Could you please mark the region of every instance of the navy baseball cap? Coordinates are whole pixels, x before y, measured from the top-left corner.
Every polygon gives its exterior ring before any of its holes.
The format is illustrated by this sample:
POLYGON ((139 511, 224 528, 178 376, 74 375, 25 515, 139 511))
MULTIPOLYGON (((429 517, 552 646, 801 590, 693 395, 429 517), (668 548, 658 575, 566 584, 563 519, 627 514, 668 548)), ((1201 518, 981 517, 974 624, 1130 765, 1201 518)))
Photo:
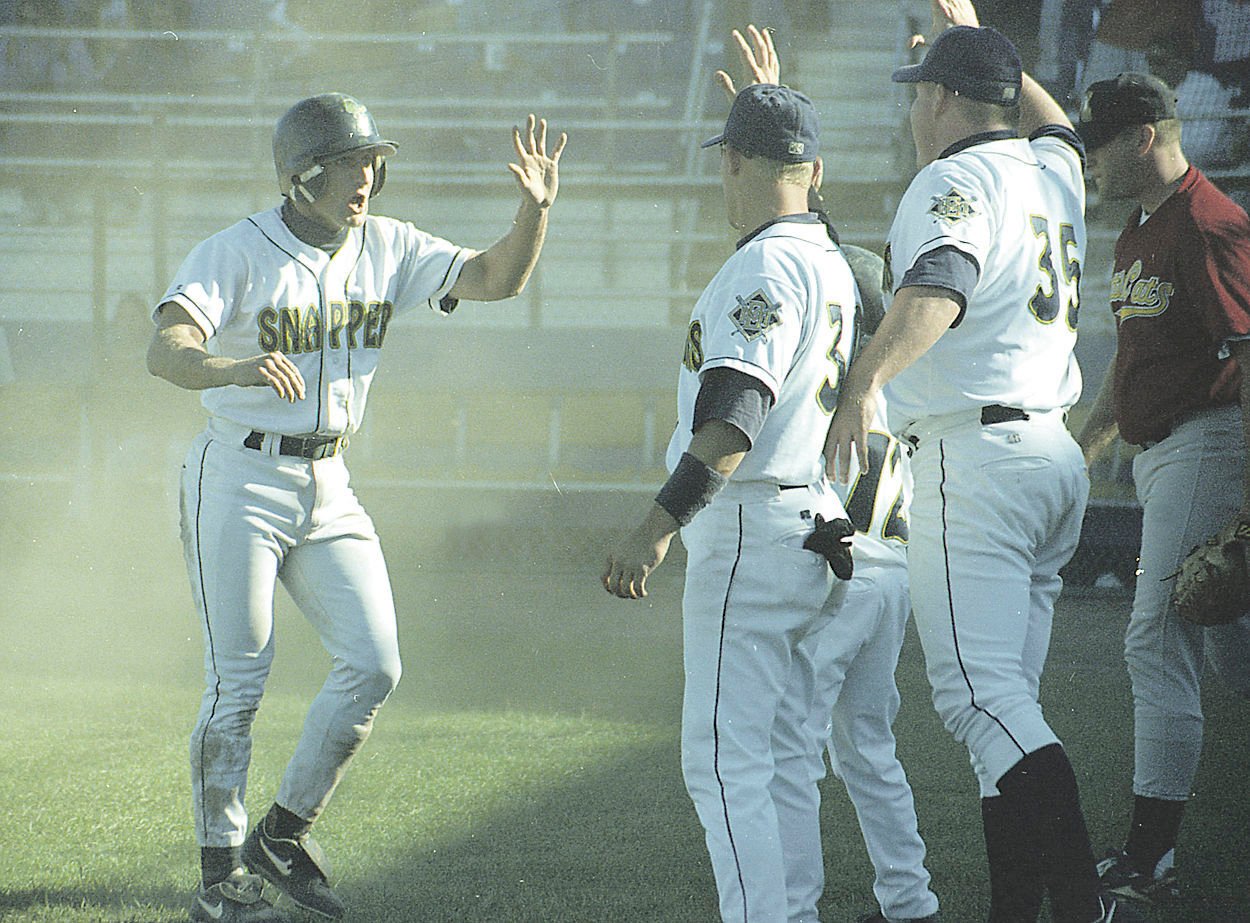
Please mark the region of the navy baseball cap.
POLYGON ((1153 75, 1138 73, 1122 73, 1116 77, 1091 84, 1085 94, 1077 130, 1088 151, 1104 145, 1126 128, 1176 118, 1177 94, 1163 81, 1153 75))
POLYGON ((753 84, 740 91, 734 99, 723 133, 701 144, 705 148, 726 142, 743 153, 785 163, 813 162, 819 153, 819 131, 815 106, 807 96, 791 88, 774 84, 753 84))
POLYGON ((1010 40, 991 27, 954 26, 942 32, 929 48, 923 60, 918 64, 898 68, 892 75, 893 82, 910 83, 926 82, 940 84, 966 97, 1003 106, 1016 106, 1019 102, 1022 84, 1022 66, 1018 52, 1010 40))

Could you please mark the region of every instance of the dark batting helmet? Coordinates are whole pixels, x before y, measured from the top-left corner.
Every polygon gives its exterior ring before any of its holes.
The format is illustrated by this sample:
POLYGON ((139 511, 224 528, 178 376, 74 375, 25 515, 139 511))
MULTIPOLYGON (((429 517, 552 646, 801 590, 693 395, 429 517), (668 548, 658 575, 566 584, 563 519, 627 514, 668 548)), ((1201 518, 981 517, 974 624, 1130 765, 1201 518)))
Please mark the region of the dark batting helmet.
MULTIPOLYGON (((320 192, 318 178, 326 162, 350 153, 372 149, 383 155, 393 154, 399 145, 380 136, 373 118, 364 105, 354 98, 340 93, 328 93, 307 98, 295 104, 276 123, 273 136, 273 153, 280 189, 284 196, 299 196, 312 203, 320 192)), ((382 188, 385 178, 385 162, 376 174, 371 195, 376 195, 382 188)))

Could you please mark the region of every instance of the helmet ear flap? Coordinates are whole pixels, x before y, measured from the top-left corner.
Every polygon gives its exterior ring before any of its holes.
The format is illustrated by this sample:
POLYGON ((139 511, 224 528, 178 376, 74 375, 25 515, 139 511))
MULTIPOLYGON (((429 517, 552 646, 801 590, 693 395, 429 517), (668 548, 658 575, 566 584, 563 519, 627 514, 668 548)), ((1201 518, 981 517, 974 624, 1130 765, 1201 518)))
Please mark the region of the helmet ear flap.
POLYGON ((322 165, 316 163, 314 166, 298 174, 292 176, 288 196, 293 199, 297 197, 310 204, 316 200, 324 191, 327 179, 322 165))

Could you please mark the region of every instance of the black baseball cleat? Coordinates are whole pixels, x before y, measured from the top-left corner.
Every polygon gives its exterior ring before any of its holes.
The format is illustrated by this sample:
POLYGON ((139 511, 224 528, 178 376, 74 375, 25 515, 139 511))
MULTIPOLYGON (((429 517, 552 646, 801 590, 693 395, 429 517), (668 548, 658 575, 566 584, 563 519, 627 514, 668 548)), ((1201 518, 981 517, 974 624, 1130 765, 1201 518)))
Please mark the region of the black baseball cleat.
POLYGON ((857 923, 940 923, 941 917, 940 911, 930 915, 920 918, 898 918, 894 919, 888 918, 878 911, 858 918, 857 923))
POLYGON ((1121 898, 1105 893, 1101 898, 1102 914, 1094 923, 1146 923, 1146 918, 1128 902, 1121 898))
POLYGON ((1101 888, 1112 895, 1149 905, 1164 904, 1180 897, 1180 881, 1174 868, 1169 868, 1159 875, 1153 876, 1138 871, 1124 851, 1115 849, 1097 864, 1097 871, 1101 888))
POLYGON ((287 917, 276 910, 264 895, 264 882, 259 876, 238 868, 225 880, 199 891, 191 908, 190 919, 195 923, 287 923, 287 917))
POLYGON ((341 919, 347 909, 328 884, 329 868, 321 848, 308 834, 292 839, 273 838, 266 834, 263 820, 244 841, 241 857, 250 869, 270 882, 296 905, 308 911, 333 920, 341 919))

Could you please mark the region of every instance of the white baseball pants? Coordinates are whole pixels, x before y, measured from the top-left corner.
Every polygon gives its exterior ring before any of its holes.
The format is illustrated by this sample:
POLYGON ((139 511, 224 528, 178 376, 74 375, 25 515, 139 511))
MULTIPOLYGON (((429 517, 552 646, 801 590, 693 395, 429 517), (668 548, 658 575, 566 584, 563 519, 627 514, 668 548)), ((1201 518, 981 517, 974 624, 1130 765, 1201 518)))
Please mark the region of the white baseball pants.
POLYGON ((1250 697, 1250 615, 1225 626, 1203 628, 1182 620, 1169 605, 1173 579, 1185 555, 1228 522, 1240 508, 1245 452, 1240 409, 1235 405, 1198 414, 1179 424, 1168 438, 1137 455, 1133 462, 1133 476, 1143 512, 1141 551, 1131 618, 1125 640, 1125 655, 1133 690, 1135 719, 1135 751, 1134 794, 1157 799, 1183 801, 1190 797, 1202 747, 1203 719, 1200 693, 1201 677, 1207 657, 1229 686, 1250 697))
POLYGON ((816 780, 824 776, 826 745, 833 771, 843 781, 856 812, 864 842, 875 872, 874 892, 882 912, 889 919, 919 919, 937 912, 939 901, 930 888, 930 876, 924 865, 926 849, 919 832, 912 792, 903 767, 896 755, 893 726, 901 701, 894 679, 910 609, 906 565, 862 567, 858 564, 843 601, 830 620, 808 643, 815 643, 816 670, 815 693, 809 728, 813 738, 812 771, 816 780))
POLYGON ((1040 679, 1049 646, 1054 606, 1062 584, 1059 572, 1077 548, 1089 486, 1081 451, 1067 430, 1062 413, 1033 414, 1030 420, 983 425, 977 411, 927 419, 904 434, 919 441, 911 460, 915 489, 911 510, 908 567, 914 617, 924 652, 935 708, 949 731, 968 748, 982 797, 998 796, 997 781, 1027 754, 1059 741, 1043 716, 1038 698, 1040 679))
POLYGON ((248 819, 244 804, 251 751, 251 729, 275 651, 273 604, 276 580, 280 580, 319 635, 333 663, 328 679, 310 707, 300 740, 287 767, 275 801, 311 822, 323 811, 351 759, 370 732, 374 716, 397 682, 401 672, 393 598, 382 552, 371 521, 351 490, 342 456, 315 461, 264 454, 207 431, 195 439, 184 463, 182 483, 182 531, 187 568, 205 642, 205 689, 190 749, 196 833, 200 846, 239 846, 245 837, 248 819))
POLYGON ((785 702, 809 702, 815 670, 803 641, 829 616, 821 613, 835 581, 826 559, 802 548, 817 512, 828 519, 846 515, 829 484, 783 490, 774 485, 730 485, 681 532, 689 556, 683 605, 685 683, 682 732, 682 763, 685 782, 703 826, 718 889, 722 919, 734 923, 810 923, 814 922, 813 875, 824 875, 818 837, 812 854, 807 831, 818 820, 819 794, 810 770, 811 741, 805 709, 785 708, 785 702))

